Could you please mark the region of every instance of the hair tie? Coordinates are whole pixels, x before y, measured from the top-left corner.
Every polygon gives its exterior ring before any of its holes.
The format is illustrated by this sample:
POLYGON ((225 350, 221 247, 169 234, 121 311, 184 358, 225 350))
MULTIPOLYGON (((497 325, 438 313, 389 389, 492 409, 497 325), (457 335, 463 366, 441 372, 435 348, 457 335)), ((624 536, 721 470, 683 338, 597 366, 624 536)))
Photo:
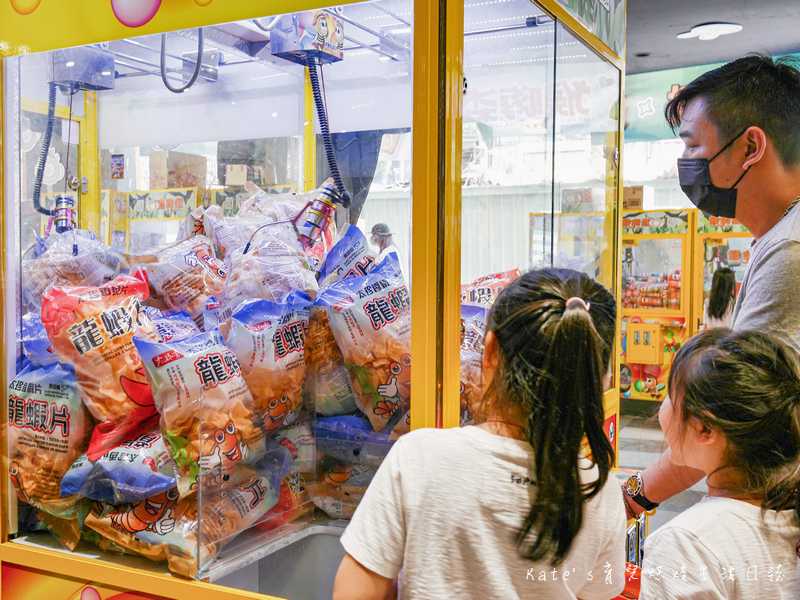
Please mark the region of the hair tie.
POLYGON ((565 307, 570 309, 570 305, 574 302, 579 302, 582 306, 588 313, 589 309, 590 311, 591 303, 586 302, 583 298, 575 296, 577 297, 572 297, 566 300, 565 307))

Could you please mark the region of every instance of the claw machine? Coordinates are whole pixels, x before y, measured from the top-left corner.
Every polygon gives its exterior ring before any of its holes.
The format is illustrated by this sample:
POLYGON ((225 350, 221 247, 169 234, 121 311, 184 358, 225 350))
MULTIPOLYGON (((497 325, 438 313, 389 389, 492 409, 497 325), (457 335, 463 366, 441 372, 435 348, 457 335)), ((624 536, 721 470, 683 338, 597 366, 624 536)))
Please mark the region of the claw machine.
MULTIPOLYGON (((0 479, 0 596, 8 600, 43 594, 55 599, 329 597, 342 552, 338 539, 392 443, 411 428, 458 426, 460 411, 460 286, 502 267, 511 272, 531 265, 529 213, 553 210, 554 187, 582 185, 600 198, 605 241, 594 239, 590 257, 599 265, 616 252, 624 2, 613 0, 601 15, 575 14, 556 1, 458 4, 387 0, 326 5, 318 0, 169 3, 89 0, 78 4, 13 2, 0 6, 0 95, 4 345, 2 456, 8 476, 0 479), (520 133, 537 166, 524 179, 537 182, 534 199, 506 176, 493 198, 482 187, 462 186, 462 123, 472 136, 488 127, 493 178, 505 171, 520 133), (522 243, 502 260, 461 271, 461 197, 466 214, 478 207, 522 243), (389 224, 397 251, 381 262, 368 237, 377 224, 389 224), (575 150, 592 161, 591 175, 582 176, 568 166, 575 150), (190 156, 190 177, 173 176, 169 156, 190 156), (350 343, 352 318, 372 345, 369 353, 350 343), (524 68, 537 77, 522 91, 516 84, 524 68)), ((481 243, 496 246, 505 234, 485 228, 481 243)), ((607 286, 618 289, 619 272, 608 268, 602 275, 607 286)))
POLYGON ((696 227, 694 211, 676 211, 624 212, 622 222, 622 251, 621 342, 622 364, 620 370, 620 394, 622 398, 661 401, 667 396, 667 383, 673 355, 693 332, 690 318, 692 307, 689 272, 691 265, 693 234, 696 227))
POLYGON ((719 267, 728 267, 734 272, 737 295, 750 260, 751 248, 754 239, 744 226, 735 219, 710 216, 698 210, 693 269, 694 274, 692 283, 693 295, 693 315, 692 320, 693 332, 703 329, 704 305, 710 294, 714 273, 719 267))

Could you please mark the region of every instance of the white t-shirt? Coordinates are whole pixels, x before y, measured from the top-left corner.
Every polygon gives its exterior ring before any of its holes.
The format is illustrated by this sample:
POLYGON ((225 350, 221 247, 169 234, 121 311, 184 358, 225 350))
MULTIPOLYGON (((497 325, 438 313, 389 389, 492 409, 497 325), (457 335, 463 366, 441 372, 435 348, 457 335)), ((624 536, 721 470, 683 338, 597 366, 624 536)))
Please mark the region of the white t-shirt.
POLYGON ((703 330, 706 330, 716 328, 731 328, 732 321, 735 303, 735 301, 730 303, 722 319, 718 319, 709 315, 708 312, 709 299, 707 297, 704 302, 703 309, 704 313, 703 318, 703 330))
MULTIPOLYGON (((403 568, 401 592, 404 600, 474 599, 599 600, 614 598, 625 586, 625 512, 619 483, 612 476, 599 493, 585 506, 582 528, 565 560, 556 568, 544 562, 534 563, 519 556, 514 538, 531 506, 536 487, 531 481, 531 445, 525 442, 497 436, 474 426, 443 430, 419 429, 398 439, 375 476, 341 540, 346 551, 365 568, 391 579, 403 568)), ((596 479, 597 469, 584 460, 584 482, 596 479)))
POLYGON ((640 600, 761 600, 797 600, 800 596, 800 529, 793 522, 794 511, 763 512, 759 506, 728 498, 707 496, 650 535, 645 543, 640 600))

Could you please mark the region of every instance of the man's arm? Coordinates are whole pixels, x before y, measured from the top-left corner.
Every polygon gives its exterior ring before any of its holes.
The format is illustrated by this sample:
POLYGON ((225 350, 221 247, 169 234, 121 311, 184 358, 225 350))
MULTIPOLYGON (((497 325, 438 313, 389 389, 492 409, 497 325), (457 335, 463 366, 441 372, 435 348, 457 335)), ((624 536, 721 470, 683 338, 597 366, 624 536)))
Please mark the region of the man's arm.
MULTIPOLYGON (((703 479, 705 475, 702 471, 689 467, 675 465, 670 458, 670 449, 668 448, 657 461, 642 471, 643 488, 642 492, 646 498, 652 502, 659 503, 677 494, 682 492, 703 479)), ((644 508, 626 496, 626 504, 637 516, 643 512, 644 508)))
POLYGON ((357 562, 353 557, 346 553, 335 577, 333 600, 389 600, 397 597, 397 581, 380 576, 357 562))

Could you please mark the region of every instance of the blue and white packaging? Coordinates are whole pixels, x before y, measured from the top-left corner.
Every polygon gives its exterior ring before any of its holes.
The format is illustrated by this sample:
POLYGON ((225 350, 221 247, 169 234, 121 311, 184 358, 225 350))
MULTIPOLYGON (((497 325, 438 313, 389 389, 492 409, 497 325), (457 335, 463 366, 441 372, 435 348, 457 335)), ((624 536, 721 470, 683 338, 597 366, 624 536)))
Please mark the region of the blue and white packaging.
POLYGON ((320 287, 347 278, 364 276, 377 266, 377 255, 370 249, 366 238, 358 227, 349 225, 342 237, 330 250, 322 267, 319 272, 320 287))
POLYGON ((462 303, 461 310, 460 378, 461 426, 472 425, 476 423, 475 416, 480 410, 485 390, 482 377, 482 364, 485 330, 489 311, 487 307, 462 303))
POLYGON ((226 342, 242 366, 242 374, 253 396, 257 412, 263 417, 267 435, 297 422, 303 403, 303 390, 306 378, 305 347, 309 316, 312 300, 310 296, 294 289, 277 303, 257 298, 243 302, 232 313, 229 331, 226 342))
POLYGON ((162 342, 168 342, 177 339, 181 339, 200 332, 200 330, 188 312, 182 311, 177 313, 163 316, 153 321, 157 338, 162 342))
POLYGON ((361 410, 366 414, 376 431, 391 430, 398 436, 410 430, 411 336, 411 299, 400 270, 397 254, 391 251, 378 267, 365 276, 346 279, 331 284, 320 290, 315 304, 326 308, 331 329, 351 376, 361 410))
POLYGON ((76 494, 115 505, 139 501, 174 488, 176 484, 175 473, 161 433, 157 429, 138 432, 132 437, 107 452, 95 461, 91 461, 84 453, 76 460, 61 482, 61 491, 63 495, 76 494))

